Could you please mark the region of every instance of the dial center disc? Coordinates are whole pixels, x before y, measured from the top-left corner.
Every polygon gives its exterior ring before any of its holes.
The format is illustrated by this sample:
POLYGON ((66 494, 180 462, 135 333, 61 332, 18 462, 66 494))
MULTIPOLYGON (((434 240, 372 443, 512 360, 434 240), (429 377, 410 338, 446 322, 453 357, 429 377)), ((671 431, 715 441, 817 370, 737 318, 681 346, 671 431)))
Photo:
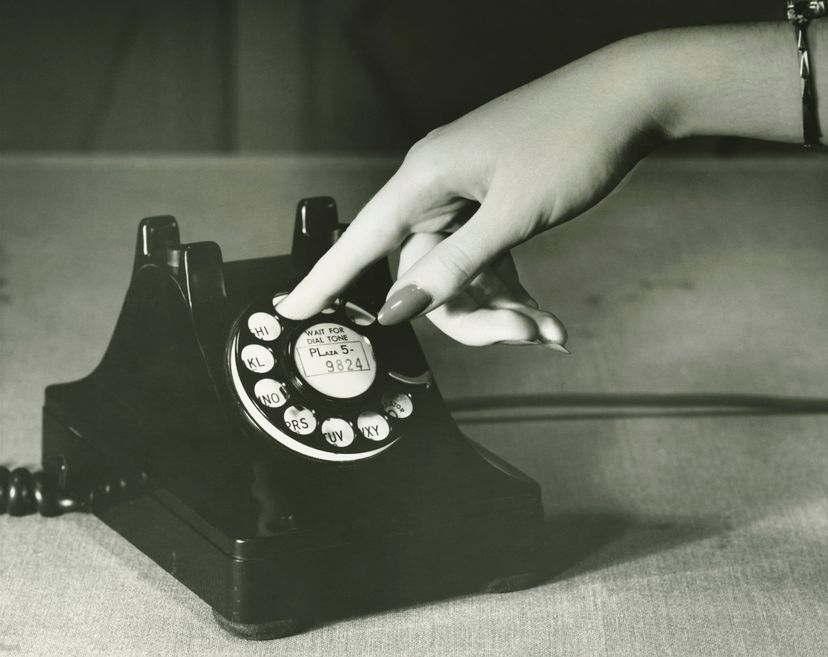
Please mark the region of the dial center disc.
POLYGON ((345 399, 357 397, 368 390, 376 378, 377 366, 372 346, 367 338, 353 329, 337 323, 323 322, 306 327, 294 342, 293 354, 297 371, 305 382, 319 392, 330 397, 345 399))

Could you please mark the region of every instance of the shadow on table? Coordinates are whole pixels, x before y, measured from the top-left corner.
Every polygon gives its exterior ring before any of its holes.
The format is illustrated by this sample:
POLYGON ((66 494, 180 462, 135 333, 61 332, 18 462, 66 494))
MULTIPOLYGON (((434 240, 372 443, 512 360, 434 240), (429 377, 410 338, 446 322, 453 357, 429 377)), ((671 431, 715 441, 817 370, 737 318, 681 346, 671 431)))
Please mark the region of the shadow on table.
POLYGON ((620 514, 585 513, 554 515, 546 519, 542 544, 543 557, 541 563, 543 582, 559 581, 590 572, 600 570, 726 533, 733 529, 732 523, 726 519, 718 518, 687 519, 658 521, 645 521, 620 514))
MULTIPOLYGON (((688 418, 699 417, 813 415, 828 414, 828 399, 803 397, 730 393, 559 393, 555 394, 466 397, 449 400, 448 405, 456 421, 462 425, 528 422, 645 418, 688 418)), ((545 581, 556 581, 638 559, 687 544, 726 534, 734 528, 730 520, 714 517, 655 520, 638 518, 620 513, 587 513, 557 514, 546 519, 542 568, 545 581)))
POLYGON ((708 417, 719 416, 828 414, 828 399, 818 398, 730 393, 561 393, 557 394, 466 397, 447 400, 448 407, 459 424, 532 422, 550 420, 582 420, 654 417, 708 417))

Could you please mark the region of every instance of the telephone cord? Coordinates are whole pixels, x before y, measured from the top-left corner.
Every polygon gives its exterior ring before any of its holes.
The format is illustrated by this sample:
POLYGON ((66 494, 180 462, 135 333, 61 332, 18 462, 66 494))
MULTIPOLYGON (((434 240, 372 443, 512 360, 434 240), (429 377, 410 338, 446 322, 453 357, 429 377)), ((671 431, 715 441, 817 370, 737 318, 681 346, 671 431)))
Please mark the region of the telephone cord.
POLYGON ((82 509, 82 505, 59 486, 55 478, 42 471, 33 472, 26 468, 19 467, 12 470, 0 465, 0 514, 7 513, 11 516, 23 516, 39 512, 42 516, 51 517, 82 509))

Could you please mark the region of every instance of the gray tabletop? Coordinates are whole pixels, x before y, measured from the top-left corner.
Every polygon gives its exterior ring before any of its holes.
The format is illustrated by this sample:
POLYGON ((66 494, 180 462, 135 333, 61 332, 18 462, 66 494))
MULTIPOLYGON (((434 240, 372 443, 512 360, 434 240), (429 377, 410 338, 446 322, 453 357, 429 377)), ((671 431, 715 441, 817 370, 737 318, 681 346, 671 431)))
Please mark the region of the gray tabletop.
MULTIPOLYGON (((339 622, 279 642, 247 643, 217 628, 206 605, 94 517, 80 513, 51 520, 0 516, 0 654, 138 655, 181 654, 720 655, 828 655, 828 406, 825 374, 828 369, 828 157, 751 160, 649 158, 620 190, 584 217, 516 249, 523 280, 569 326, 571 357, 530 347, 467 348, 451 342, 420 319, 416 327, 445 396, 457 401, 457 417, 466 432, 542 483, 550 539, 546 557, 555 577, 535 589, 511 594, 471 596, 339 622)), ((176 214, 185 241, 212 240, 221 244, 226 261, 288 251, 294 203, 301 197, 326 193, 337 197, 344 218, 350 218, 394 168, 385 159, 316 157, 220 158, 66 158, 5 156, 0 168, 0 463, 35 465, 39 459, 40 407, 44 385, 83 376, 97 363, 112 329, 129 278, 135 227, 143 215, 176 214)))

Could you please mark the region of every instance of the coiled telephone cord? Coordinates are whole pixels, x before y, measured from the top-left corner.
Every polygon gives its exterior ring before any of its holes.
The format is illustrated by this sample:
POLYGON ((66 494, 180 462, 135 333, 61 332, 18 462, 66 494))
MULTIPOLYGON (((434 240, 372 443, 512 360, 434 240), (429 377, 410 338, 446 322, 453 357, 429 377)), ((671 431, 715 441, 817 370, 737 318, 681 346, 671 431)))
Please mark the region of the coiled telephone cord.
POLYGON ((56 480, 43 471, 33 472, 25 468, 19 467, 12 470, 0 465, 0 514, 7 513, 11 516, 22 516, 39 512, 42 516, 50 517, 81 509, 82 505, 59 486, 56 480))

